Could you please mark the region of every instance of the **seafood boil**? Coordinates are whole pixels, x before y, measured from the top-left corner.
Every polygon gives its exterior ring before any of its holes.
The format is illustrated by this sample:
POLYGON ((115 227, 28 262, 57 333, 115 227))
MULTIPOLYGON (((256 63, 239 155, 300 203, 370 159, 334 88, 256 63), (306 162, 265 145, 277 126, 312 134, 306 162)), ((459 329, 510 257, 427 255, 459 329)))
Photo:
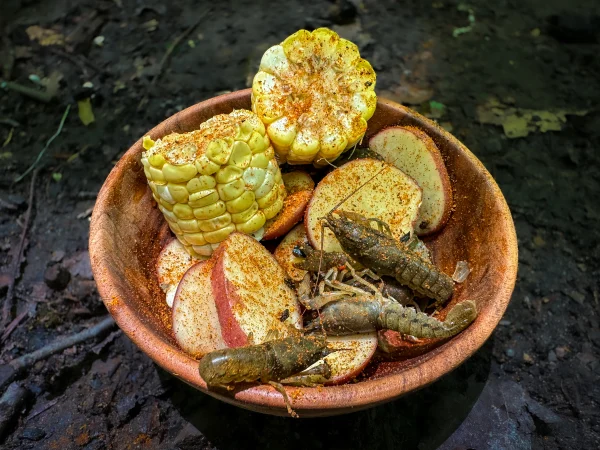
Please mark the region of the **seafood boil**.
MULTIPOLYGON (((251 109, 216 115, 189 132, 145 137, 141 162, 154 199, 174 235, 157 260, 156 272, 172 312, 173 334, 180 348, 199 361, 199 374, 210 389, 231 389, 239 383, 267 383, 283 395, 290 415, 294 416, 293 402, 283 385, 306 386, 341 384, 357 379, 374 356, 386 358, 378 349, 377 331, 396 331, 408 345, 418 346, 422 339, 448 340, 476 321, 477 309, 474 300, 455 301, 455 280, 434 263, 435 258, 420 237, 443 233, 452 209, 452 186, 438 148, 423 131, 409 127, 390 127, 375 134, 368 143, 362 142, 376 105, 375 72, 353 44, 324 27, 311 32, 301 30, 266 51, 253 82, 251 109), (272 254, 262 242, 275 240, 276 249, 272 254)), ((468 261, 454 261, 463 273, 468 273, 468 261)))

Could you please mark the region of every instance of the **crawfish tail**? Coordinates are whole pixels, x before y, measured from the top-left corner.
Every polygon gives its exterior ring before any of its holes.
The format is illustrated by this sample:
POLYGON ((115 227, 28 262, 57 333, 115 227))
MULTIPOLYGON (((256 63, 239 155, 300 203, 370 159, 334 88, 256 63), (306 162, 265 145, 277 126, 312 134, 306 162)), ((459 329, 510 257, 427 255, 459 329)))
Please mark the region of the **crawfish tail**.
POLYGON ((420 338, 445 338, 453 336, 457 334, 464 329, 476 318, 477 314, 475 303, 471 301, 464 301, 455 306, 449 313, 445 321, 442 322, 432 317, 411 308, 404 307, 395 302, 385 302, 382 309, 378 324, 378 328, 388 329, 420 338))
POLYGON ((367 297, 353 297, 327 303, 321 310, 319 316, 309 323, 304 329, 309 332, 320 330, 330 335, 337 336, 375 331, 377 329, 378 317, 380 316, 382 305, 380 302, 367 297))
MULTIPOLYGON (((420 294, 433 299, 439 302, 445 302, 451 297, 454 289, 454 283, 451 277, 445 274, 432 264, 422 259, 418 255, 412 253, 406 253, 407 257, 397 259, 402 262, 395 267, 395 276, 396 280, 412 289, 420 294)), ((402 252, 402 249, 398 248, 398 252, 402 252)))

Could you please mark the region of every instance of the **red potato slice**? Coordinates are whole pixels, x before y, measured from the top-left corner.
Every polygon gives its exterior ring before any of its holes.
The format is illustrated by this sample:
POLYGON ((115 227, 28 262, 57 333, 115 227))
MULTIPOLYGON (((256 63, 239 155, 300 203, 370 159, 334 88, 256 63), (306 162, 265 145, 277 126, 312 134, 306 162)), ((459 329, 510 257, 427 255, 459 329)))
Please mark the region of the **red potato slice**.
POLYGON ((314 186, 314 182, 310 176, 306 172, 298 171, 294 171, 282 175, 282 179, 287 191, 287 195, 284 201, 282 209, 274 218, 267 221, 265 225, 265 232, 262 239, 266 240, 273 239, 284 235, 297 223, 302 220, 306 207, 313 194, 314 186))
POLYGON ((302 259, 297 257, 292 253, 295 246, 301 246, 308 243, 308 241, 303 224, 298 224, 286 235, 274 251, 274 257, 289 277, 294 281, 298 282, 302 280, 307 271, 296 268, 294 264, 302 261, 302 259))
POLYGON ((212 271, 215 265, 215 261, 211 259, 196 264, 187 271, 180 282, 174 299, 172 312, 173 330, 176 341, 182 349, 191 355, 198 358, 209 352, 227 347, 222 335, 211 282, 212 271))
POLYGON ((445 225, 451 214, 453 200, 450 180, 444 163, 440 153, 433 140, 423 131, 414 127, 389 127, 374 135, 369 142, 370 149, 380 154, 387 162, 391 163, 415 179, 423 191, 423 201, 419 213, 419 219, 415 230, 418 236, 428 235, 437 232, 445 225))
POLYGON ((381 351, 387 355, 387 358, 393 359, 408 358, 417 356, 426 352, 442 344, 445 341, 441 339, 432 339, 422 338, 415 341, 410 341, 397 332, 392 330, 378 330, 378 345, 381 351))
POLYGON ((230 347, 238 347, 254 343, 263 343, 270 330, 277 331, 280 338, 287 337, 292 327, 300 329, 302 325, 300 310, 295 291, 285 283, 285 272, 270 253, 251 236, 235 232, 222 242, 215 254, 216 261, 211 280, 218 315, 225 343, 230 347), (289 316, 282 323, 280 319, 287 309, 289 316), (252 339, 248 338, 252 333, 252 339))
MULTIPOLYGON (((353 193, 338 209, 358 213, 367 218, 378 218, 388 224, 394 236, 398 240, 412 229, 417 217, 422 198, 422 190, 413 179, 391 164, 371 159, 357 159, 349 162, 329 173, 317 186, 305 214, 305 225, 309 242, 317 249, 321 249, 321 223, 320 218, 325 216, 350 194, 353 193), (367 180, 371 181, 361 187, 367 180)), ((325 227, 323 247, 324 251, 342 251, 341 246, 331 231, 325 227)))
MULTIPOLYGON (((332 348, 341 350, 330 354, 324 358, 331 368, 331 379, 324 385, 332 385, 341 384, 350 381, 362 372, 369 362, 377 349, 377 332, 335 337, 328 337, 328 345, 332 348)), ((319 360, 315 365, 323 363, 319 360)))
POLYGON ((199 262, 199 259, 195 259, 186 251, 184 247, 177 239, 173 239, 163 248, 158 257, 156 265, 156 271, 159 284, 161 288, 166 294, 166 301, 169 307, 172 307, 178 284, 188 269, 199 262))

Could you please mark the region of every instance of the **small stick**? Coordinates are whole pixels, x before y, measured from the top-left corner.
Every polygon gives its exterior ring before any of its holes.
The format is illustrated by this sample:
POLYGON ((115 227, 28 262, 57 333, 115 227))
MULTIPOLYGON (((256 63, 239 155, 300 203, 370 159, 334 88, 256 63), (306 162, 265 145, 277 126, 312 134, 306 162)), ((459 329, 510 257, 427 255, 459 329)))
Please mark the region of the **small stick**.
POLYGON ((58 352, 83 342, 89 339, 98 337, 116 324, 111 316, 107 316, 101 321, 95 325, 87 329, 73 335, 60 337, 51 343, 31 353, 27 354, 15 359, 4 365, 0 365, 0 390, 17 377, 24 370, 32 366, 37 362, 46 358, 58 352))
POLYGON ((160 77, 169 58, 175 49, 180 43, 184 39, 198 26, 200 22, 211 10, 211 8, 207 8, 203 13, 200 13, 196 21, 186 29, 183 33, 179 35, 167 49, 160 62, 158 70, 156 74, 152 80, 151 84, 154 85, 158 79, 160 77))
POLYGON ((13 82, 8 81, 4 81, 0 83, 0 87, 12 90, 19 93, 34 99, 45 103, 49 103, 54 96, 49 93, 32 88, 13 82))
POLYGON ((21 407, 25 400, 28 392, 27 390, 17 383, 12 383, 0 399, 0 439, 3 439, 5 433, 9 428, 9 426, 13 420, 14 416, 20 411, 21 407))
POLYGON ((27 309, 17 316, 5 329, 0 338, 0 344, 4 343, 6 340, 10 335, 24 319, 25 317, 29 315, 29 308, 27 308, 27 309))
POLYGON ((16 127, 20 126, 20 123, 12 119, 8 118, 0 118, 0 124, 6 125, 9 126, 16 127))
POLYGON ((2 326, 5 327, 9 321, 13 304, 14 288, 16 280, 19 276, 24 249, 26 236, 29 228, 32 213, 35 189, 35 183, 37 176, 38 170, 35 170, 32 176, 29 193, 28 206, 25 216, 25 220, 19 242, 18 250, 16 254, 15 259, 12 263, 11 277, 8 286, 7 294, 4 303, 2 313, 2 326))
POLYGON ((29 172, 33 170, 40 160, 50 145, 53 141, 61 132, 63 128, 65 122, 70 110, 71 105, 67 105, 67 107, 64 112, 62 117, 58 128, 54 135, 51 136, 46 143, 43 149, 41 150, 36 159, 28 169, 22 174, 14 180, 14 183, 21 181, 29 172))

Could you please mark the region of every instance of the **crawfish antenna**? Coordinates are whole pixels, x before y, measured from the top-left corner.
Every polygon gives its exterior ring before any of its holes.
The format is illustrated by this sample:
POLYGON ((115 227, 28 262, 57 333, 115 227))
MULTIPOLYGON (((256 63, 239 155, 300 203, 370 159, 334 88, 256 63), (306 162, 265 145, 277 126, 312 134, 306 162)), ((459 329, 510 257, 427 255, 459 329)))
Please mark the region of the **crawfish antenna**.
POLYGON ((374 179, 378 176, 386 169, 390 166, 384 161, 383 161, 384 166, 376 173, 370 178, 353 191, 344 198, 336 205, 332 208, 329 214, 337 209, 351 197, 357 192, 374 179))

